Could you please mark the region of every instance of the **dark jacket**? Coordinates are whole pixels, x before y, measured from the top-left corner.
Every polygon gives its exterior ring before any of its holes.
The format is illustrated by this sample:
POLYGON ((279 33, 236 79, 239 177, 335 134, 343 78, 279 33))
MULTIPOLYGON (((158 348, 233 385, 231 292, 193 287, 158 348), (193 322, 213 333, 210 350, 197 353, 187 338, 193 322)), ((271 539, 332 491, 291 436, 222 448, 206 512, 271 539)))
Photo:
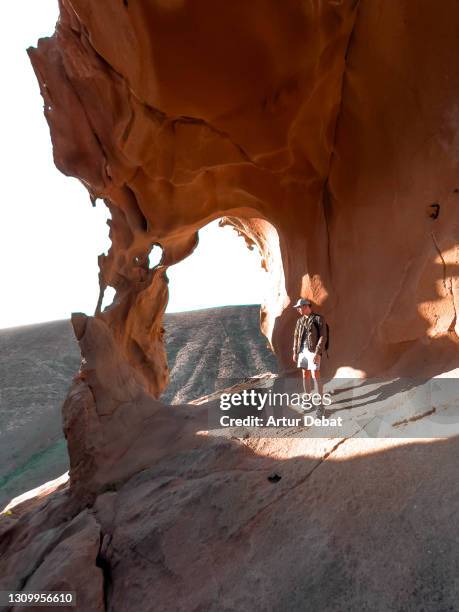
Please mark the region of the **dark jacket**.
POLYGON ((297 321, 294 334, 293 349, 294 358, 297 359, 303 345, 304 339, 309 350, 317 355, 321 355, 327 339, 327 331, 324 317, 316 313, 311 313, 309 316, 303 315, 297 321))

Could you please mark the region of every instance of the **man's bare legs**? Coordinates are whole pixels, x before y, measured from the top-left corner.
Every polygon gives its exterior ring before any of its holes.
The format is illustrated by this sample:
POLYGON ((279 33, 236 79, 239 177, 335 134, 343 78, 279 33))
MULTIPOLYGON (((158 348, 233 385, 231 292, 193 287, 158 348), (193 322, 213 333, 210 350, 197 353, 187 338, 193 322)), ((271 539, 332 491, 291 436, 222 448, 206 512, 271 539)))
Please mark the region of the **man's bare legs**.
POLYGON ((320 371, 318 370, 311 371, 306 369, 302 369, 303 389, 305 393, 310 393, 313 386, 316 393, 323 394, 323 387, 320 375, 320 371), (314 379, 314 383, 312 383, 312 378, 314 379))
POLYGON ((323 395, 323 385, 321 380, 320 371, 318 370, 314 370, 316 371, 313 371, 314 384, 316 392, 320 394, 321 395, 323 395))
POLYGON ((308 395, 311 391, 311 371, 306 369, 302 369, 302 375, 303 389, 304 393, 308 393, 308 395))

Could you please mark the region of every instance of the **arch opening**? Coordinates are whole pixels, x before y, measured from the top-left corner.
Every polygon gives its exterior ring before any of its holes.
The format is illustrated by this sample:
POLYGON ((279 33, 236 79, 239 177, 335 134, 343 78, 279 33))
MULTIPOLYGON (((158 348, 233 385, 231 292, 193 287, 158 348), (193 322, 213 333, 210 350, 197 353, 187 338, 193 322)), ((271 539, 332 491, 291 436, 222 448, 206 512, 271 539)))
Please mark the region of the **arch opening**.
POLYGON ((273 225, 263 219, 253 218, 223 217, 210 223, 199 231, 199 242, 192 255, 167 269, 169 300, 164 319, 165 340, 170 376, 169 384, 161 397, 164 402, 177 403, 193 400, 251 376, 277 372, 277 361, 271 345, 271 336, 275 318, 283 308, 286 300, 285 285, 277 232, 273 225))

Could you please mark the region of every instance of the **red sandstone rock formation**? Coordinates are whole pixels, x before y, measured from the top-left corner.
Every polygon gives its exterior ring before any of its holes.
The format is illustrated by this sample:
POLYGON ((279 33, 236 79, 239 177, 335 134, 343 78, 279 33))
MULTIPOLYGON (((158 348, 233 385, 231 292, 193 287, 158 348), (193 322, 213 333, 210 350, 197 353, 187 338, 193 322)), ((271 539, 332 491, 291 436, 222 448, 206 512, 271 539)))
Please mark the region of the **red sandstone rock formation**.
POLYGON ((70 492, 61 490, 36 503, 31 512, 21 508, 0 520, 0 585, 2 589, 77 589, 79 610, 300 609, 388 609, 453 608, 458 599, 455 584, 457 516, 456 440, 391 449, 388 440, 226 439, 204 435, 207 406, 167 407, 152 397, 165 388, 168 379, 161 320, 167 301, 167 268, 193 252, 198 229, 221 216, 260 249, 262 261, 272 276, 272 292, 262 310, 261 322, 283 369, 288 369, 294 313, 288 304, 300 294, 317 300, 333 332, 331 367, 351 366, 366 373, 435 373, 457 366, 458 240, 459 180, 456 48, 459 28, 459 8, 453 0, 348 1, 252 0, 60 0, 61 16, 54 35, 29 52, 43 93, 58 169, 83 181, 93 199, 102 197, 111 211, 111 251, 99 259, 101 294, 108 284, 117 289, 113 306, 91 317, 73 315, 72 323, 84 357, 64 407, 64 425, 70 452, 70 492), (161 264, 150 270, 147 256, 155 243, 163 248, 161 264), (276 485, 267 478, 274 470, 283 477, 276 485))
POLYGON ((85 362, 65 408, 73 470, 86 482, 114 452, 108 431, 123 432, 122 407, 142 406, 142 398, 160 394, 168 382, 161 321, 167 302, 167 268, 188 256, 196 245, 199 228, 221 216, 260 249, 263 264, 272 274, 273 288, 261 312, 261 323, 284 371, 291 366, 291 332, 295 315, 289 304, 300 295, 314 298, 329 321, 333 336, 331 369, 349 365, 369 375, 391 370, 397 373, 435 373, 457 366, 457 338, 459 199, 458 119, 459 79, 455 56, 459 18, 458 5, 454 1, 404 0, 399 2, 266 0, 251 1, 159 0, 128 1, 62 0, 56 32, 29 51, 45 103, 57 168, 87 185, 92 200, 102 198, 111 210, 109 254, 99 258, 101 295, 108 284, 117 289, 113 306, 89 319, 73 317, 85 362), (149 268, 148 255, 153 245, 160 245, 164 252, 159 266, 149 268))
POLYGON ((96 315, 110 327, 118 350, 141 374, 147 390, 157 395, 167 385, 167 370, 160 325, 167 300, 167 268, 190 254, 197 243, 197 230, 213 219, 226 215, 260 250, 264 262, 273 275, 273 293, 262 312, 262 329, 268 336, 283 368, 290 367, 290 333, 294 314, 286 306, 300 294, 314 298, 330 321, 333 332, 333 367, 352 366, 370 374, 386 370, 401 360, 418 371, 420 354, 431 354, 440 369, 457 354, 457 288, 459 196, 457 106, 459 78, 454 59, 458 22, 456 3, 407 0, 398 3, 355 1, 312 2, 168 0, 118 1, 60 0, 60 17, 54 37, 43 39, 29 52, 45 101, 45 113, 51 129, 55 163, 61 171, 83 181, 93 198, 103 198, 112 212, 110 254, 100 257, 100 290, 111 284, 117 292, 113 307, 96 315), (156 269, 149 269, 147 256, 154 243, 162 246, 163 257, 156 269))

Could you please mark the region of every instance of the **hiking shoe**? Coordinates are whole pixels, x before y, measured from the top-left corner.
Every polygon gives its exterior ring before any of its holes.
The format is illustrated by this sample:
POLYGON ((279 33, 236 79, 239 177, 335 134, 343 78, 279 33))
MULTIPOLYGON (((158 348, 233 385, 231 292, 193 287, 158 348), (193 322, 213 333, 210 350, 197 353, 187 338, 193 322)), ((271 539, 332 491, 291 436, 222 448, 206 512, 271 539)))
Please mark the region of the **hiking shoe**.
POLYGON ((317 407, 316 412, 316 417, 318 418, 322 418, 325 414, 325 408, 322 406, 324 405, 321 405, 317 407))

